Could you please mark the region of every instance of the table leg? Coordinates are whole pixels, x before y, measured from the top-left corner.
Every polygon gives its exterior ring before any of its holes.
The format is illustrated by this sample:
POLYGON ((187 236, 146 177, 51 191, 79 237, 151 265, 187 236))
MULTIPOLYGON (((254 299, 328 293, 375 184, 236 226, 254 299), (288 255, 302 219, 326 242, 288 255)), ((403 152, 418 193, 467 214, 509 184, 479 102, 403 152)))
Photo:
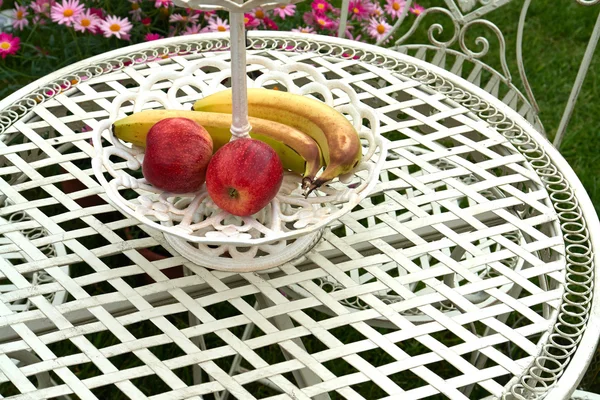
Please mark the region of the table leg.
MULTIPOLYGON (((230 367, 228 373, 231 376, 244 371, 240 366, 242 358, 238 353, 234 358, 230 367)), ((242 336, 240 340, 244 341, 250 338, 255 326, 252 322, 245 326, 242 336)), ((202 382, 201 368, 197 365, 193 365, 193 380, 194 384, 198 384, 202 382)), ((205 351, 206 346, 202 335, 191 339, 197 347, 205 351)), ((199 319, 195 317, 191 312, 188 315, 190 327, 191 326, 200 324, 199 319)), ((217 400, 226 400, 229 398, 230 392, 226 390, 220 396, 216 395, 217 400)), ((262 383, 278 391, 282 390, 268 381, 264 380, 262 383)), ((258 301, 253 308, 259 309, 258 301)), ((214 380, 210 377, 209 375, 209 380, 214 380)))
MULTIPOLYGON (((198 384, 202 382, 202 371, 199 365, 195 364, 192 368, 193 383, 198 384)), ((198 336, 190 339, 198 348, 202 350, 206 350, 206 346, 203 336, 198 336)), ((190 326, 198 325, 202 322, 192 313, 188 311, 188 322, 190 326)), ((193 273, 187 268, 183 266, 183 272, 184 276, 192 275, 193 273)), ((211 380, 210 375, 208 380, 211 380)))
MULTIPOLYGON (((236 373, 240 371, 240 366, 242 358, 238 353, 234 358, 229 371, 229 375, 232 376, 236 373)), ((250 323, 245 326, 241 339, 243 341, 249 339, 255 326, 254 323, 250 323)), ((229 396, 230 392, 226 391, 220 396, 220 400, 227 400, 229 396)), ((258 302, 253 306, 256 310, 258 307, 258 302)))
MULTIPOLYGON (((42 361, 39 358, 29 351, 21 350, 6 355, 12 359, 17 360, 24 365, 36 364, 42 361)), ((41 372, 35 375, 37 379, 37 388, 39 389, 51 387, 57 385, 52 380, 48 372, 41 372)), ((61 396, 60 398, 67 400, 71 400, 70 396, 61 396)))
MULTIPOLYGON (((471 364, 475 365, 476 369, 482 369, 489 358, 483 354, 479 352, 475 352, 473 357, 471 359, 471 364)), ((517 298, 522 290, 521 286, 515 285, 508 291, 508 295, 517 298)), ((471 393, 475 386, 475 384, 471 384, 461 389, 461 391, 466 396, 470 396, 471 393)), ((510 313, 506 313, 496 317, 500 322, 505 323, 510 315, 510 313)), ((495 332, 488 327, 484 330, 483 336, 486 336, 494 333, 495 332)), ((477 332, 472 332, 475 334, 477 332)))
MULTIPOLYGON (((294 371, 293 374, 297 383, 300 388, 317 384, 322 382, 320 378, 309 369, 306 368, 299 371, 294 371)), ((290 318, 286 316, 278 316, 272 318, 272 322, 276 325, 278 329, 288 329, 293 328, 293 324, 290 318)), ((232 376, 244 370, 240 366, 242 356, 236 355, 233 360, 228 373, 232 376)), ((264 296, 260 295, 256 295, 257 301, 254 307, 257 309, 267 307, 273 303, 264 296)), ((193 379, 195 385, 202 382, 201 368, 195 364, 193 367, 193 379)), ((255 326, 252 322, 245 326, 241 339, 244 341, 250 337, 255 326)), ((191 339, 199 348, 204 350, 206 347, 204 343, 203 337, 196 337, 191 339)), ((189 322, 190 326, 197 325, 201 322, 191 313, 189 313, 189 322)), ((267 380, 261 380, 263 384, 272 388, 272 389, 280 391, 280 389, 267 380)), ((322 394, 314 397, 315 400, 330 400, 329 394, 322 394)), ((227 400, 230 392, 226 391, 219 396, 217 400, 227 400)), ((292 339, 296 345, 305 350, 305 347, 300 339, 292 339)), ((290 360, 291 356, 286 351, 282 349, 285 358, 290 360)))
MULTIPOLYGON (((202 374, 201 369, 196 363, 192 368, 193 376, 193 380, 194 384, 198 384, 202 382, 202 374)), ((202 350, 206 350, 206 348, 203 336, 195 337, 190 339, 198 348, 202 350)), ((199 325, 200 323, 199 319, 192 314, 193 313, 188 313, 188 321, 190 326, 199 325)))
MULTIPOLYGON (((321 383, 322 381, 313 371, 307 368, 296 371, 293 371, 293 375, 299 387, 301 388, 321 383)), ((295 328, 290 318, 286 315, 279 315, 271 319, 274 324, 281 330, 295 328)), ((256 294, 257 301, 260 308, 268 307, 274 304, 267 297, 261 294, 256 294)), ((324 393, 313 397, 316 400, 331 400, 328 394, 324 393)), ((292 339, 294 343, 304 350, 305 348, 300 338, 292 339)), ((281 351, 286 359, 293 359, 282 347, 281 351)))

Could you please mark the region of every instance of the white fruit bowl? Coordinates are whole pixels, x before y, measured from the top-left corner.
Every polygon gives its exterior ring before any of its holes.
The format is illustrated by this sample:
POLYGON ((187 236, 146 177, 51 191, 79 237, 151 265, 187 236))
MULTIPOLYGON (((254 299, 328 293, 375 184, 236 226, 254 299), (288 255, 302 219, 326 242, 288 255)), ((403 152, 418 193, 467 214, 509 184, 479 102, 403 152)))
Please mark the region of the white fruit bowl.
POLYGON ((167 241, 194 261, 213 268, 221 269, 250 270, 272 267, 313 245, 317 233, 327 225, 353 209, 374 188, 387 153, 379 131, 379 121, 375 113, 367 106, 361 103, 352 87, 340 80, 328 80, 315 68, 304 63, 284 64, 262 56, 247 56, 248 87, 270 87, 275 84, 282 90, 319 98, 348 117, 359 133, 363 147, 363 159, 353 171, 328 183, 305 198, 300 186, 302 178, 294 173, 286 173, 278 195, 263 210, 249 217, 237 217, 219 209, 211 200, 204 185, 198 192, 184 195, 164 192, 152 186, 142 176, 143 149, 121 141, 112 134, 110 127, 115 121, 132 113, 147 109, 168 109, 189 110, 195 100, 228 88, 222 84, 231 77, 231 62, 224 57, 204 58, 191 64, 181 71, 164 71, 139 78, 139 89, 120 94, 113 100, 109 118, 100 122, 94 131, 93 138, 95 153, 92 165, 95 175, 105 190, 110 201, 123 212, 164 233, 167 241), (284 257, 279 253, 288 248, 297 250, 284 257), (369 127, 363 126, 363 120, 369 121, 369 127))

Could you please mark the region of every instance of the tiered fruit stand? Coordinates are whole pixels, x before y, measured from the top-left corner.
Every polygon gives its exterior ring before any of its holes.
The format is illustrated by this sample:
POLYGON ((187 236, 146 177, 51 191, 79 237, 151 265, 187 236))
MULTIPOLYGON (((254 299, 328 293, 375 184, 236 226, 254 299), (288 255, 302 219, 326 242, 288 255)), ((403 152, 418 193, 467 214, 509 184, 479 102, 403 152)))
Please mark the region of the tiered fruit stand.
POLYGON ((303 63, 284 65, 266 57, 246 54, 244 13, 259 5, 254 0, 239 4, 224 0, 207 1, 175 1, 181 6, 205 10, 224 9, 230 11, 231 33, 231 62, 209 58, 198 60, 182 70, 161 72, 139 77, 142 81, 139 91, 123 93, 113 100, 109 118, 101 123, 94 133, 93 141, 96 151, 93 167, 96 175, 106 190, 109 198, 120 210, 165 233, 166 240, 179 252, 195 263, 212 268, 233 271, 250 271, 271 268, 301 256, 317 242, 323 228, 350 211, 373 189, 386 156, 384 143, 379 134, 379 121, 371 108, 361 103, 355 90, 341 79, 328 79, 316 67, 303 63), (307 196, 301 188, 302 176, 286 172, 279 193, 264 209, 249 217, 236 217, 218 208, 210 198, 204 185, 198 192, 187 195, 168 193, 152 186, 140 174, 145 149, 124 143, 115 137, 110 128, 117 119, 142 110, 159 108, 179 110, 189 110, 194 101, 225 89, 228 84, 232 89, 232 140, 249 137, 247 87, 276 88, 297 94, 317 98, 347 116, 359 135, 362 145, 362 160, 352 171, 324 185, 307 196), (207 78, 206 69, 221 71, 207 78))

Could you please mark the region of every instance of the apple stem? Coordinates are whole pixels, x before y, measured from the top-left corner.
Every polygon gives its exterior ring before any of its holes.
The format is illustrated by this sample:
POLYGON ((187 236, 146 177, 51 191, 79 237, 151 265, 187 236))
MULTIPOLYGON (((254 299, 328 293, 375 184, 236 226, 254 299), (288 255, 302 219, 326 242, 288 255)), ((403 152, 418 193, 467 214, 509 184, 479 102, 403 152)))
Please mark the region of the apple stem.
POLYGON ((306 199, 315 189, 317 189, 323 185, 326 181, 320 180, 321 179, 316 179, 312 181, 312 182, 309 186, 305 188, 305 189, 304 195, 306 199))
POLYGON ((305 189, 309 188, 312 183, 313 180, 309 177, 304 177, 302 180, 302 185, 300 186, 304 189, 305 189))
POLYGON ((238 196, 238 191, 234 188, 228 188, 228 194, 230 198, 237 198, 238 196))

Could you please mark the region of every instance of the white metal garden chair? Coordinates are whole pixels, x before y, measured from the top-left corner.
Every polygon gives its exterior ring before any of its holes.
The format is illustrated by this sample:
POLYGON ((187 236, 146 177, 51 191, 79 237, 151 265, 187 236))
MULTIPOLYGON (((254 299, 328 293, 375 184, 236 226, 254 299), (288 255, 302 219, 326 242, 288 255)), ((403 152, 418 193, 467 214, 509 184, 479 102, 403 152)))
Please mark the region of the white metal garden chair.
MULTIPOLYGON (((402 29, 403 35, 392 44, 391 48, 443 68, 475 84, 501 100, 516 111, 544 134, 544 128, 538 116, 540 111, 527 77, 523 60, 524 33, 531 0, 445 0, 446 7, 431 7, 419 14, 408 29, 402 29), (515 85, 515 73, 508 68, 506 41, 501 29, 486 18, 491 12, 498 13, 498 9, 513 1, 523 2, 516 34, 516 59, 519 79, 524 88, 525 94, 515 85), (500 70, 488 64, 490 44, 485 36, 472 36, 471 31, 477 26, 486 28, 499 42, 500 70), (429 43, 411 43, 411 38, 419 26, 427 24, 429 43), (435 16, 451 20, 453 26, 450 39, 439 39, 444 29, 435 16), (471 36, 479 48, 471 48, 467 40, 471 36)), ((560 147, 575 106, 576 101, 590 65, 600 34, 600 14, 592 33, 553 142, 556 148, 560 147)), ((402 13, 390 31, 376 43, 387 47, 391 38, 396 36, 401 28, 410 24, 406 20, 410 7, 417 2, 413 0, 407 0, 402 13)), ((349 0, 343 0, 338 36, 343 36, 346 27, 349 0)), ((598 0, 571 0, 583 6, 592 6, 600 3, 598 0)), ((556 5, 563 6, 565 2, 556 5)))

